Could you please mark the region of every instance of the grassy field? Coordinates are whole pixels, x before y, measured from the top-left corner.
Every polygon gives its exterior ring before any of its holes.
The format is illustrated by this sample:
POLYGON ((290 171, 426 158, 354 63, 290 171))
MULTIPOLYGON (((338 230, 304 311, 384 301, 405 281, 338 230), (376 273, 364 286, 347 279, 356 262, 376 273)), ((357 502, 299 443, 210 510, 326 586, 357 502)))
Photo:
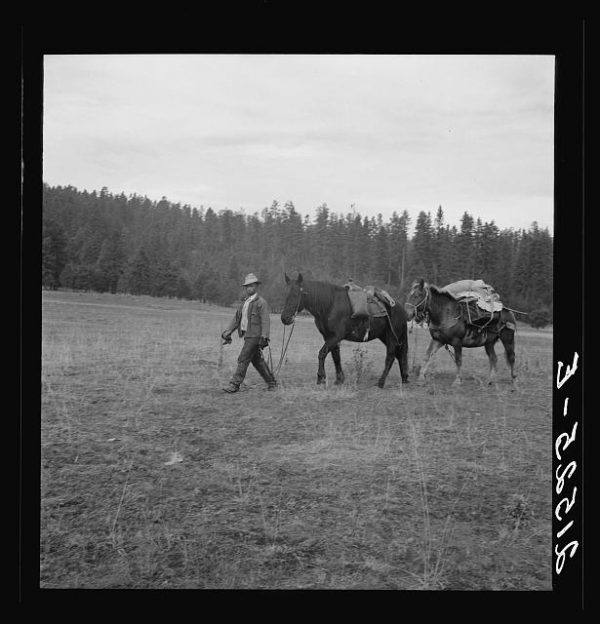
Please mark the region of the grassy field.
MULTIPOLYGON (((521 329, 515 337, 519 387, 513 392, 500 345, 497 386, 487 387, 487 359, 483 349, 464 350, 463 387, 453 389, 454 363, 445 350, 436 355, 432 378, 426 384, 401 386, 396 364, 383 390, 374 387, 385 362, 382 343, 341 343, 346 384, 335 387, 333 362, 327 358, 328 386, 316 387, 317 352, 322 342, 310 316, 298 319, 280 376, 280 390, 271 394, 251 366, 245 391, 231 396, 221 391, 234 369, 241 342, 222 348, 219 336, 234 311, 192 302, 114 295, 42 292, 41 573, 42 588, 371 589, 428 590, 551 590, 551 405, 552 333, 521 329)), ((410 335, 409 363, 419 362, 428 342, 428 332, 416 326, 410 335)), ((272 315, 272 359, 279 362, 284 325, 272 315)))

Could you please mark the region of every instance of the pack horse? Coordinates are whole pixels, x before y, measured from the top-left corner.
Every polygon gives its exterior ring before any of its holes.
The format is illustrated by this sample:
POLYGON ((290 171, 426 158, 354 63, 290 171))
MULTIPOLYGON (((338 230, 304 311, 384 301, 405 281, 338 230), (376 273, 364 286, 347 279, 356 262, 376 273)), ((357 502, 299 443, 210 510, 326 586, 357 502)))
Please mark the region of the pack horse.
POLYGON ((507 363, 510 369, 511 383, 516 383, 514 337, 516 326, 516 321, 512 310, 502 305, 493 289, 479 280, 475 281, 465 280, 440 288, 421 279, 413 283, 405 304, 408 319, 420 322, 427 318, 431 339, 423 363, 420 367, 419 376, 420 382, 424 379, 432 357, 441 347, 449 345, 453 347, 456 367, 455 384, 461 384, 462 348, 484 347, 489 361, 489 381, 490 385, 495 381, 497 357, 494 346, 499 339, 503 344, 507 363), (482 313, 475 302, 485 307, 486 312, 482 313))
POLYGON ((297 314, 305 309, 313 315, 317 329, 325 341, 318 354, 317 384, 322 384, 327 380, 324 365, 327 354, 331 353, 336 371, 336 384, 342 384, 345 378, 341 363, 339 343, 343 340, 358 342, 370 341, 377 338, 385 344, 386 348, 385 366, 377 384, 382 389, 394 361, 398 361, 402 382, 408 383, 407 315, 403 307, 399 305, 388 295, 376 301, 370 301, 369 306, 370 313, 359 315, 354 314, 348 288, 320 281, 304 280, 301 274, 294 280, 285 275, 287 290, 286 297, 281 316, 282 323, 287 326, 293 323, 297 314))

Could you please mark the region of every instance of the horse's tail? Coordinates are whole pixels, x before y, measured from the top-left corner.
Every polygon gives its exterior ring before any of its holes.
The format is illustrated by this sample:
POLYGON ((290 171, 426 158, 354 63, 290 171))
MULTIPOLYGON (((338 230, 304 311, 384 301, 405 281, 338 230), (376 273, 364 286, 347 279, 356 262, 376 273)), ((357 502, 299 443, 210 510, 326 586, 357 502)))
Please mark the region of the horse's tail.
POLYGON ((514 313, 515 311, 505 306, 504 306, 500 313, 499 324, 499 330, 505 327, 515 332, 517 331, 517 325, 516 318, 514 313))

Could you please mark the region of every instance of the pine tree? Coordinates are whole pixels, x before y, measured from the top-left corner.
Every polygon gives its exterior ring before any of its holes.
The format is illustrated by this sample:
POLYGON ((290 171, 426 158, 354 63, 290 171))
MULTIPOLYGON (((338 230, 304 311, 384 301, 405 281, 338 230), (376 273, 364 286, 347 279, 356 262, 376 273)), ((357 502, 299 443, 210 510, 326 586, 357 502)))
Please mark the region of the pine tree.
POLYGON ((43 219, 42 244, 42 284, 45 288, 56 289, 60 286, 60 276, 67 263, 66 240, 64 232, 60 225, 51 219, 43 219))
POLYGON ((289 201, 284 205, 282 221, 281 252, 286 268, 290 271, 300 271, 303 260, 303 240, 305 235, 301 216, 296 210, 293 202, 289 201))
POLYGON ((159 262, 152 264, 150 272, 150 288, 149 295, 157 297, 167 297, 171 298, 176 296, 178 286, 179 272, 176 266, 167 258, 163 258, 159 262))
POLYGON ((547 229, 540 229, 537 222, 533 222, 530 231, 531 242, 530 247, 530 255, 529 259, 530 263, 531 299, 531 304, 537 306, 543 306, 547 307, 551 305, 552 297, 551 293, 552 289, 552 263, 553 259, 551 238, 547 229))
POLYGON ((132 260, 126 271, 126 291, 134 295, 143 294, 150 294, 152 289, 152 278, 149 259, 145 249, 141 247, 132 260))
POLYGON ((445 236, 446 231, 444 225, 444 213, 441 205, 439 205, 434 222, 434 227, 433 236, 434 242, 432 248, 431 262, 432 268, 432 281, 437 284, 443 283, 445 276, 443 275, 445 262, 445 258, 447 250, 445 236))
POLYGON ((120 277, 124 270, 125 260, 121 237, 116 231, 103 241, 99 256, 95 266, 95 270, 98 276, 97 280, 98 288, 101 292, 108 291, 112 293, 116 293, 120 277))
POLYGON ((504 230, 498 233, 495 246, 496 250, 494 265, 491 270, 491 275, 489 281, 500 295, 503 302, 510 306, 513 294, 513 272, 515 263, 514 259, 515 233, 511 230, 504 230))
POLYGON ((407 210, 384 223, 383 217, 364 217, 353 208, 344 218, 335 214, 324 203, 317 208, 314 220, 299 214, 290 200, 282 209, 276 201, 261 214, 246 215, 226 209, 217 214, 210 208, 173 205, 164 196, 157 204, 146 197, 113 195, 105 188, 98 192, 79 191, 74 187, 53 187, 43 184, 42 283, 47 288, 63 287, 198 298, 228 305, 239 297, 239 279, 244 270, 259 273, 271 300, 277 303, 283 290, 282 272, 302 273, 308 278, 342 282, 352 276, 357 283, 393 286, 405 294, 412 278, 420 276, 442 285, 460 279, 485 279, 517 310, 552 308, 552 236, 534 223, 528 231, 499 230, 495 223, 483 223, 464 212, 459 228, 445 224, 443 208, 439 206, 432 221, 430 213, 419 213, 413 237, 409 236, 410 216, 407 210))
POLYGON ((374 238, 374 255, 373 272, 372 276, 375 283, 389 287, 391 280, 391 272, 392 268, 390 251, 389 247, 388 234, 382 223, 378 223, 377 233, 374 238))
POLYGON ((434 234, 430 214, 420 210, 415 227, 415 233, 412 240, 411 269, 412 279, 422 278, 433 281, 432 260, 434 244, 434 234))
POLYGON ((532 245, 531 235, 524 231, 520 231, 520 235, 518 241, 513 287, 514 295, 513 299, 515 306, 524 311, 529 311, 532 301, 531 249, 532 245))
POLYGON ((460 231, 456 239, 457 249, 457 261, 456 272, 461 276, 456 279, 475 279, 475 261, 474 228, 474 221, 472 216, 465 212, 461 219, 460 231))
POLYGON ((348 276, 354 279, 358 279, 360 265, 363 260, 361 252, 364 237, 361 216, 354 211, 351 216, 351 222, 349 226, 348 241, 348 250, 346 255, 349 259, 347 267, 348 276))
POLYGON ((496 268, 500 262, 498 245, 499 241, 499 230, 492 220, 492 223, 485 222, 482 226, 479 232, 479 239, 478 274, 479 278, 492 285, 496 288, 495 279, 497 271, 496 268))
POLYGON ((400 217, 397 212, 393 212, 389 227, 390 233, 390 253, 391 275, 391 283, 398 286, 403 291, 407 267, 407 262, 408 232, 410 224, 410 216, 405 209, 400 217))

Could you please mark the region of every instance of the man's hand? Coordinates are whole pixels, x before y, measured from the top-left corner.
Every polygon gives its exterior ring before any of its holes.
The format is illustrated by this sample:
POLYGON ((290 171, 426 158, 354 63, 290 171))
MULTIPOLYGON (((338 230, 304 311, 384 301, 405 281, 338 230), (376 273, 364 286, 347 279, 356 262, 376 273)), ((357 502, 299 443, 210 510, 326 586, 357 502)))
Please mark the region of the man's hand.
POLYGON ((269 343, 269 338, 263 337, 262 336, 259 340, 259 348, 263 349, 267 347, 269 343))
POLYGON ((222 340, 223 338, 223 343, 224 345, 231 344, 232 340, 231 338, 231 334, 227 331, 224 331, 221 335, 222 340))

